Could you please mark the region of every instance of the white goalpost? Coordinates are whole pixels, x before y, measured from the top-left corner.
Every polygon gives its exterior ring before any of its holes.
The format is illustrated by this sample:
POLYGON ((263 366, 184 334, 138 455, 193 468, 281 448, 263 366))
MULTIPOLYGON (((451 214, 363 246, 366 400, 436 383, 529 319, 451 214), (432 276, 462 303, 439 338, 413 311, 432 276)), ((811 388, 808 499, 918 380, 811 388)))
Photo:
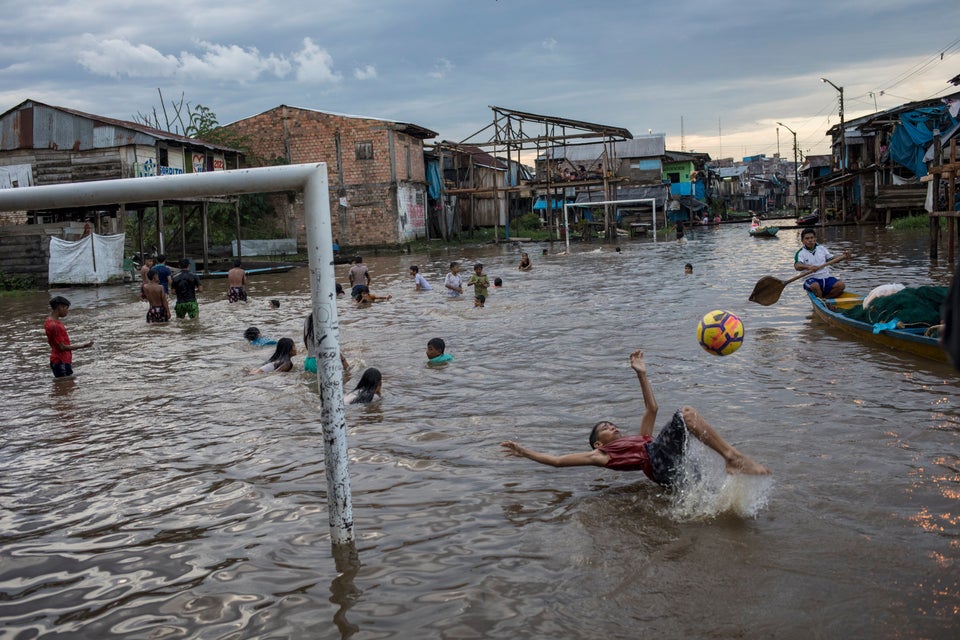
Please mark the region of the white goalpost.
POLYGON ((318 341, 317 372, 320 401, 320 422, 323 432, 324 466, 327 483, 327 500, 331 539, 334 545, 353 544, 354 536, 342 383, 343 375, 339 354, 339 326, 337 313, 327 166, 325 162, 163 176, 71 183, 4 189, 0 190, 0 211, 12 211, 105 205, 166 199, 296 191, 303 193, 310 274, 312 308, 315 334, 323 337, 318 341))
MULTIPOLYGON (((568 207, 577 207, 581 208, 608 205, 622 205, 638 203, 649 203, 652 207, 652 211, 651 222, 653 227, 654 237, 654 242, 656 242, 656 221, 657 211, 655 198, 641 198, 637 199, 632 199, 605 201, 582 203, 564 203, 563 207, 564 219, 564 226, 566 242, 566 250, 569 255, 570 249, 569 216, 568 207)), ((666 210, 664 209, 665 220, 664 221, 664 227, 667 223, 666 218, 666 210)))

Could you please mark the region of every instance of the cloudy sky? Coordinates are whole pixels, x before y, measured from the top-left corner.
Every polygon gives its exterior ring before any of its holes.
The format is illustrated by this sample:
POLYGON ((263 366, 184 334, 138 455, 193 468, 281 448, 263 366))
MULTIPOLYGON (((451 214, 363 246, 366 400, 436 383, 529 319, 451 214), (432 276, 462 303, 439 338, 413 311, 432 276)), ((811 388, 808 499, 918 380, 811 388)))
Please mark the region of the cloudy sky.
MULTIPOLYGON (((815 0, 784 2, 765 0, 674 0, 654 3, 637 0, 348 0, 231 2, 82 0, 57 2, 35 0, 19 3, 0 23, 0 113, 28 98, 125 120, 160 107, 158 88, 167 97, 209 107, 222 125, 283 104, 415 123, 438 132, 443 140, 489 139, 489 132, 473 136, 493 122, 489 105, 625 127, 635 134, 666 133, 669 149, 706 152, 717 158, 778 151, 778 121, 797 131, 802 154, 826 153, 825 130, 837 123, 838 91, 818 80, 822 76, 843 87, 847 118, 957 91, 946 81, 960 73, 960 3, 955 1, 815 0)), ((792 133, 779 128, 779 150, 792 157, 792 133)))

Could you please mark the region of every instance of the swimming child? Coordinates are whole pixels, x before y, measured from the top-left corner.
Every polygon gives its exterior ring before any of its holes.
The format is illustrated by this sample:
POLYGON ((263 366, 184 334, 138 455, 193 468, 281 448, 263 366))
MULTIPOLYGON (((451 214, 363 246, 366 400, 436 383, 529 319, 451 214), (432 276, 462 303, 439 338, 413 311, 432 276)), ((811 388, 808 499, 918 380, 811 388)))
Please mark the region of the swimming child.
POLYGON ((686 263, 684 266, 684 273, 688 275, 693 273, 693 265, 690 263, 686 263))
POLYGON ((367 285, 356 285, 352 290, 352 296, 359 306, 368 303, 386 301, 392 299, 392 295, 380 296, 371 293, 367 285))
POLYGON ((449 354, 445 354, 445 341, 441 338, 433 338, 428 341, 426 352, 428 359, 428 364, 443 364, 454 360, 453 356, 449 354))
POLYGON ((292 357, 298 352, 291 338, 281 338, 277 343, 275 351, 268 361, 256 369, 252 370, 251 373, 287 372, 293 368, 292 357))
POLYGON ((344 397, 344 404, 362 404, 381 399, 382 381, 382 376, 380 371, 375 368, 368 368, 363 374, 355 389, 344 397))
POLYGON ((415 290, 419 291, 424 290, 422 291, 432 290, 432 286, 427 282, 423 275, 419 273, 419 267, 416 265, 411 265, 409 269, 410 276, 414 278, 415 290))
POLYGON ((498 277, 497 276, 494 280, 494 288, 498 288, 502 287, 503 283, 502 278, 498 277))
POLYGON ((489 285, 489 281, 488 276, 483 274, 483 263, 476 263, 474 266, 474 275, 471 276, 467 284, 474 287, 475 307, 484 307, 484 305, 489 285))
POLYGON ((268 303, 268 307, 271 309, 279 309, 280 307, 280 303, 279 299, 271 299, 268 303))
POLYGON ((521 260, 518 266, 518 270, 524 271, 528 271, 532 269, 532 264, 529 257, 528 253, 522 251, 521 256, 521 260))
MULTIPOLYGON (((304 321, 303 340, 307 356, 304 361, 304 368, 306 372, 317 373, 317 364, 316 360, 317 348, 317 343, 314 336, 313 313, 311 312, 304 321)), ((340 359, 345 378, 349 378, 349 364, 341 350, 340 355, 340 359)))
POLYGON ((249 343, 252 346, 260 347, 277 345, 278 341, 264 337, 256 326, 251 326, 246 329, 244 333, 244 337, 249 343))

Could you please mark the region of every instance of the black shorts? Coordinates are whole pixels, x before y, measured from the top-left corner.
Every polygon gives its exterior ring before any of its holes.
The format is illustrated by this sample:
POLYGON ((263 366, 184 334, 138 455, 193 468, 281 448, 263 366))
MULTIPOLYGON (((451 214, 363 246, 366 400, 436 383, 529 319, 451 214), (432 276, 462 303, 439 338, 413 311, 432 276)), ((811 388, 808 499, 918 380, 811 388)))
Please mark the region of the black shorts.
POLYGON ((366 285, 358 284, 353 287, 351 291, 351 297, 358 302, 363 299, 363 294, 370 294, 369 289, 366 285))
POLYGON ((672 487, 682 482, 684 457, 687 439, 687 430, 681 410, 677 410, 670 423, 664 426, 654 440, 647 444, 647 450, 653 472, 653 480, 664 487, 672 487))
POLYGON ((71 364, 63 363, 56 363, 51 361, 50 366, 55 378, 72 376, 73 372, 71 364))

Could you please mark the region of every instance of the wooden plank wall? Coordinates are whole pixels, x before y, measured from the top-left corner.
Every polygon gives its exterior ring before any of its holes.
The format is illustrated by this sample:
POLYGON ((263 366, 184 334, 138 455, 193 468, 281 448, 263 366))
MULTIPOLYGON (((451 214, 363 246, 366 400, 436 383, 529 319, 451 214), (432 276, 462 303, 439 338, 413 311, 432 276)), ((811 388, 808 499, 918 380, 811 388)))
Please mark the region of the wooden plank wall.
POLYGON ((39 225, 12 225, 0 227, 0 271, 6 275, 27 276, 33 278, 39 286, 46 286, 48 275, 50 237, 57 237, 73 240, 81 238, 83 231, 83 222, 64 223, 39 225))

